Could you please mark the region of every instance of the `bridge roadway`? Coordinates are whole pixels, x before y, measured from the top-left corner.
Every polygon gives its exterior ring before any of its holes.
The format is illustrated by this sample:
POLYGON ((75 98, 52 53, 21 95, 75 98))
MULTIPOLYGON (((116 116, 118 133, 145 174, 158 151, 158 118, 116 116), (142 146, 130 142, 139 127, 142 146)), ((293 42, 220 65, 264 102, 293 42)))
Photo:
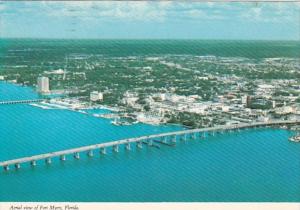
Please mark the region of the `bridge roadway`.
POLYGON ((5 170, 9 170, 9 165, 15 165, 16 169, 20 168, 20 164, 23 163, 30 162, 34 166, 36 165, 36 161, 42 159, 46 160, 46 163, 51 163, 51 158, 56 157, 60 157, 60 159, 64 161, 66 159, 65 156, 68 155, 73 154, 75 159, 79 159, 79 152, 88 152, 88 155, 92 156, 93 155, 92 151, 98 149, 105 155, 107 147, 113 147, 114 152, 118 152, 118 145, 125 145, 126 149, 130 150, 130 143, 137 143, 137 146, 141 148, 142 147, 142 143, 146 141, 148 145, 152 145, 153 139, 160 138, 166 140, 166 137, 173 137, 171 141, 176 142, 176 137, 180 136, 186 139, 187 135, 190 135, 191 138, 196 138, 194 134, 204 134, 204 138, 206 132, 220 132, 228 130, 233 130, 259 127, 293 125, 300 124, 300 120, 296 121, 274 121, 268 122, 246 123, 242 123, 237 125, 219 126, 207 128, 194 129, 171 132, 131 138, 109 142, 97 144, 70 149, 54 152, 27 157, 16 159, 0 162, 0 167, 4 167, 5 170))
POLYGON ((46 101, 46 99, 32 99, 30 100, 20 100, 4 101, 0 101, 0 105, 4 105, 15 104, 25 104, 34 103, 46 101))

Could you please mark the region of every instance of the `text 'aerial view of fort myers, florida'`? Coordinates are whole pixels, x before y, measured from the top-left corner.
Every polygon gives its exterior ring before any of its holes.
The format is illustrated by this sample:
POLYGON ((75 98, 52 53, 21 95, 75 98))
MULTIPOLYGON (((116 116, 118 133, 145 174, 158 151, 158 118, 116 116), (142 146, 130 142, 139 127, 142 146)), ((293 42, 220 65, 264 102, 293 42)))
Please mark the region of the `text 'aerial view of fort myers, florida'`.
POLYGON ((296 2, 224 2, 220 3, 204 2, 124 2, 70 1, 48 2, 0 1, 0 202, 21 201, 120 202, 300 202, 300 73, 300 25, 300 4, 296 2))

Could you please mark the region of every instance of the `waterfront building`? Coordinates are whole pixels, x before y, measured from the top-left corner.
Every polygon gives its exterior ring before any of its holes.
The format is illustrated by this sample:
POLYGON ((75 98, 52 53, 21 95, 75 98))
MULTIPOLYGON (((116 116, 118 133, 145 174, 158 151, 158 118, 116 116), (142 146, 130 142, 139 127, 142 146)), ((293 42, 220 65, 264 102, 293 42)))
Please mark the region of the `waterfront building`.
POLYGON ((17 80, 15 79, 11 80, 8 81, 15 84, 17 84, 17 80))
POLYGON ((50 92, 49 87, 49 78, 47 77, 38 77, 37 84, 37 91, 41 93, 48 93, 50 92))
POLYGON ((93 101, 103 101, 103 93, 96 91, 92 91, 90 94, 90 100, 93 101))
POLYGON ((137 97, 129 97, 127 98, 123 98, 122 102, 124 102, 122 103, 132 107, 136 105, 136 102, 140 99, 137 97))

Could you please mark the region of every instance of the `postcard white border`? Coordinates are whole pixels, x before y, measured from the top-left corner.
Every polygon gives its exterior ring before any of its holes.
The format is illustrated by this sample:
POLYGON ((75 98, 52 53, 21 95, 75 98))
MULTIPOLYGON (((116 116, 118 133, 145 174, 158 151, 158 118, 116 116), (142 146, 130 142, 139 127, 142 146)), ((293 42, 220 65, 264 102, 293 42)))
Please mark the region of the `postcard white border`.
POLYGON ((0 205, 0 210, 97 210, 101 209, 110 210, 151 210, 155 209, 160 210, 221 210, 300 210, 300 203, 248 203, 234 203, 230 202, 222 203, 180 203, 176 202, 172 203, 129 203, 95 203, 61 202, 2 202, 0 205))

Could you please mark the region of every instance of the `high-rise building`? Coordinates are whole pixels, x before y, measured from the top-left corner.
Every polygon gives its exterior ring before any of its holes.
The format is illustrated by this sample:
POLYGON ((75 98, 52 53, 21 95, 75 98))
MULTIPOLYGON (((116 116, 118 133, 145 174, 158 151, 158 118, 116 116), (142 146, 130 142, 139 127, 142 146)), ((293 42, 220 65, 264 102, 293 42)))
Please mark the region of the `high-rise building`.
POLYGON ((250 108, 252 100, 251 96, 248 95, 246 99, 246 107, 250 108))
POLYGON ((48 93, 50 92, 49 87, 49 78, 47 77, 38 77, 37 84, 37 91, 41 93, 48 93))
POLYGON ((273 100, 272 103, 272 108, 276 108, 276 101, 273 100))

